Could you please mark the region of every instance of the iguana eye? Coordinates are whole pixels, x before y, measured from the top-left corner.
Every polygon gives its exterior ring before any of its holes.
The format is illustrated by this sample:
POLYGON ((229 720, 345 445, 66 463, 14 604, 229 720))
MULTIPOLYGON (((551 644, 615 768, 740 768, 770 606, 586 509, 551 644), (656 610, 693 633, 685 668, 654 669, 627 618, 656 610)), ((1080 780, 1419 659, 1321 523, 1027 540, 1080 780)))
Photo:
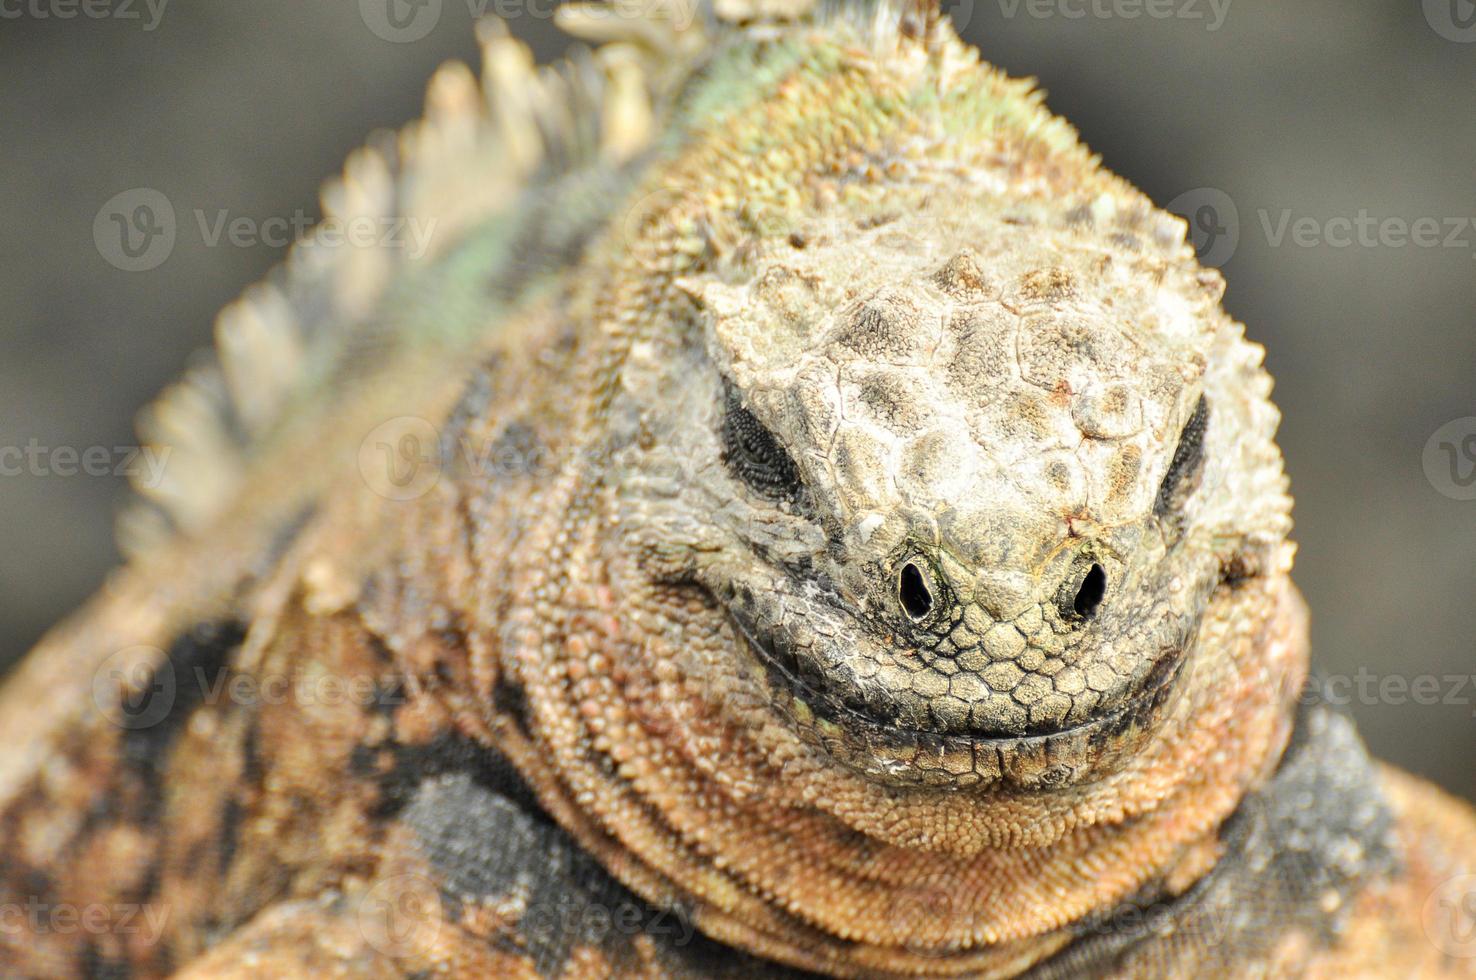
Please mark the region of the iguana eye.
POLYGON ((727 395, 721 436, 724 460, 734 474, 760 495, 775 500, 793 499, 801 487, 797 468, 787 451, 753 414, 742 406, 735 392, 730 389, 727 395))
POLYGON ((1194 412, 1182 431, 1179 443, 1157 496, 1155 511, 1160 517, 1169 514, 1180 508, 1194 488, 1203 467, 1204 441, 1209 419, 1209 411, 1206 397, 1201 395, 1194 412))

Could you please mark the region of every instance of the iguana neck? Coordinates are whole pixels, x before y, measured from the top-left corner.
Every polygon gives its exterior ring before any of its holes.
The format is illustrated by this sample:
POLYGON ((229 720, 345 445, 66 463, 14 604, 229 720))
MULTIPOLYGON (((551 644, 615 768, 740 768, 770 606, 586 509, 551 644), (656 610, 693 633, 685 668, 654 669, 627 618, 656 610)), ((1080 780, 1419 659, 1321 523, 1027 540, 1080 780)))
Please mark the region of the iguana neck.
POLYGON ((1180 894, 1221 856, 1217 833, 1248 791, 1265 781, 1287 743, 1307 661, 1305 615, 1300 598, 1284 571, 1225 584, 1214 596, 1179 689, 1147 747, 1116 773, 1093 784, 1027 794, 908 793, 872 785, 793 736, 731 665, 734 638, 716 603, 692 586, 652 583, 638 561, 609 544, 600 488, 573 490, 571 516, 542 532, 554 561, 513 584, 526 596, 557 590, 558 602, 527 603, 494 670, 485 663, 477 673, 520 689, 520 719, 493 710, 491 723, 552 814, 620 880, 652 902, 689 910, 700 930, 739 949, 807 969, 888 975, 1011 975, 1070 943, 1074 924, 1139 894, 1180 894))

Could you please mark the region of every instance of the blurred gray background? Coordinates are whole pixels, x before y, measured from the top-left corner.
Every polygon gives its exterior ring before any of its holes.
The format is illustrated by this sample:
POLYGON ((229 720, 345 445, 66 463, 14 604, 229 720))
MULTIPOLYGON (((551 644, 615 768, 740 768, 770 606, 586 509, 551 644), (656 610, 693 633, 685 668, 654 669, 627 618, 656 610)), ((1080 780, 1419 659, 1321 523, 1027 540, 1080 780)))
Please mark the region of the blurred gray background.
MULTIPOLYGON (((1476 508, 1468 482, 1476 456, 1476 411, 1476 121, 1476 9, 1466 0, 1356 4, 1324 0, 968 0, 955 6, 967 37, 1012 74, 1035 75, 1109 166, 1194 219, 1205 255, 1229 277, 1228 307, 1267 348, 1285 418, 1281 436, 1298 501, 1299 581, 1313 609, 1317 665, 1335 679, 1376 753, 1476 799, 1476 605, 1472 593, 1476 508), (1426 218, 1417 239, 1397 230, 1426 218)), ((254 219, 319 213, 315 190, 372 128, 398 125, 418 114, 425 80, 445 58, 474 59, 473 12, 499 9, 546 61, 565 46, 542 2, 442 0, 438 20, 417 23, 400 43, 384 40, 383 0, 154 3, 102 0, 97 18, 57 0, 28 0, 0 14, 0 447, 121 447, 133 441, 131 416, 209 340, 214 312, 283 257, 280 247, 207 245, 192 219, 195 209, 254 219), (159 190, 180 213, 180 236, 168 261, 148 272, 121 272, 94 245, 93 221, 109 198, 136 187, 159 190)), ((92 592, 116 559, 110 524, 126 490, 120 478, 26 472, 0 476, 0 666, 21 655, 46 627, 92 592)))

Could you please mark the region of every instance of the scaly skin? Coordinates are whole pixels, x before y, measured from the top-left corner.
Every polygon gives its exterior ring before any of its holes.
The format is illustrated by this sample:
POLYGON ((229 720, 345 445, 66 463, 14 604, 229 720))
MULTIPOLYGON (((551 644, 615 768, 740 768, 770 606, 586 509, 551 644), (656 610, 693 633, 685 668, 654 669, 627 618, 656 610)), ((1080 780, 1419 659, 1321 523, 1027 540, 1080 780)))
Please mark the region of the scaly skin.
MULTIPOLYGON (((1222 280, 1196 264, 1182 225, 1101 166, 1025 87, 983 65, 941 23, 836 16, 731 31, 714 52, 694 54, 664 111, 665 136, 639 166, 609 167, 611 194, 567 235, 575 256, 543 287, 521 282, 451 342, 396 347, 363 382, 336 384, 251 463, 233 503, 210 524, 142 557, 30 657, 0 701, 0 894, 5 902, 138 907, 163 915, 156 931, 110 918, 103 929, 0 929, 6 975, 779 975, 788 969, 840 976, 1469 975, 1476 823, 1467 807, 1368 761, 1349 725, 1306 696, 1306 615, 1291 580, 1290 509, 1261 352, 1219 307, 1222 280), (419 424, 439 435, 439 470, 413 493, 394 493, 365 468, 365 432, 412 433, 419 424)), ((514 269, 505 234, 490 226, 382 300, 382 322, 436 320, 431 297, 480 256, 514 269)))

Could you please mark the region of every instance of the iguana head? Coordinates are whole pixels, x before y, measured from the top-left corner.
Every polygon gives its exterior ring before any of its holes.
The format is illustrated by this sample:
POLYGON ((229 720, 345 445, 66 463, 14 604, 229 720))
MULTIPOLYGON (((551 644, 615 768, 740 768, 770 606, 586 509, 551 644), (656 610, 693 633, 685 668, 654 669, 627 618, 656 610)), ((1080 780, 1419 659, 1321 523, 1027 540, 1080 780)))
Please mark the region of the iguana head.
POLYGON ((1281 540, 1286 506, 1259 354, 1218 307, 1222 280, 1192 264, 1179 220, 1146 208, 1122 215, 1110 204, 1070 212, 1046 202, 1005 215, 938 205, 884 220, 805 228, 769 242, 734 265, 683 283, 698 304, 701 333, 673 363, 627 366, 631 379, 651 370, 649 419, 686 489, 654 503, 640 490, 632 524, 660 522, 663 562, 710 593, 725 611, 745 671, 786 725, 848 766, 880 781, 913 785, 1056 785, 1106 771, 1141 742, 1188 675, 1200 619, 1212 593, 1256 566, 1255 551, 1281 540))

